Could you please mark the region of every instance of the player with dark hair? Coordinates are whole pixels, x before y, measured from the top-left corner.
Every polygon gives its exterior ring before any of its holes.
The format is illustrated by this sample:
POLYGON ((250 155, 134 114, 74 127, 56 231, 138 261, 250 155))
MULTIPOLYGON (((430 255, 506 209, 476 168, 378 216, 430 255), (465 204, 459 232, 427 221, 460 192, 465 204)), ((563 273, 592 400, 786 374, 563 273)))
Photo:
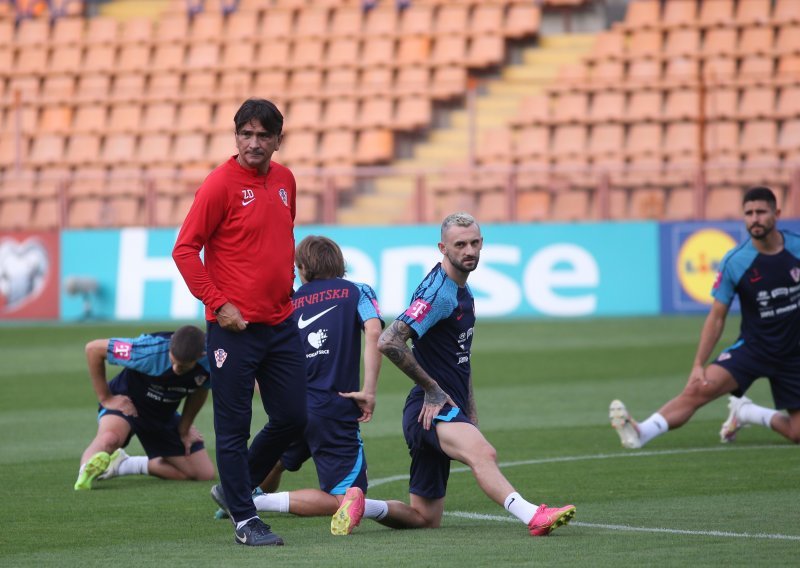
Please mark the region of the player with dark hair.
POLYGON ((768 187, 753 187, 743 197, 744 222, 750 238, 724 255, 712 292, 714 300, 704 324, 688 381, 683 391, 642 423, 634 422, 621 400, 612 401, 609 412, 611 422, 625 448, 639 448, 654 438, 683 425, 704 405, 728 393, 733 393, 729 400, 730 413, 720 433, 722 442, 732 441, 742 426, 753 424, 768 427, 795 443, 800 443, 800 234, 776 228, 780 213, 774 193, 768 187), (710 365, 705 365, 722 335, 729 308, 735 296, 739 297, 741 308, 741 328, 738 340, 722 351, 710 365), (759 377, 768 377, 776 410, 755 405, 744 394, 759 377), (787 410, 788 416, 778 411, 787 410))
POLYGON ((458 460, 469 467, 484 493, 527 525, 531 536, 543 536, 572 520, 576 510, 573 505, 557 508, 531 504, 522 497, 502 474, 496 462, 496 452, 477 427, 478 420, 472 385, 471 350, 475 320, 474 299, 467 282, 469 274, 477 268, 483 243, 480 228, 473 217, 465 213, 455 213, 444 219, 441 229, 441 241, 438 246, 444 258, 429 273, 415 291, 409 307, 381 335, 379 345, 380 351, 416 383, 406 400, 403 416, 403 429, 412 459, 410 471, 410 506, 398 501, 381 501, 366 499, 353 487, 337 514, 341 525, 358 525, 362 515, 394 528, 434 528, 441 525, 451 460, 458 460), (410 339, 413 350, 407 345, 410 339))
POLYGON ((141 474, 176 480, 212 480, 215 474, 213 465, 204 447, 202 436, 193 424, 208 395, 210 385, 208 361, 205 355, 205 334, 195 326, 182 326, 175 331, 144 334, 136 338, 97 339, 88 343, 85 348, 91 382, 100 403, 97 435, 83 453, 78 478, 75 484, 75 490, 89 490, 95 478, 106 479, 120 475, 141 474), (129 457, 124 451, 134 434, 138 437, 148 456, 129 457), (109 383, 106 379, 105 362, 125 368, 109 383), (177 412, 180 402, 185 399, 182 415, 177 412))
MULTIPOLYGON (((345 262, 340 247, 331 239, 321 236, 308 236, 301 241, 296 250, 295 260, 302 284, 293 296, 294 316, 305 351, 308 387, 308 423, 303 441, 295 444, 283 456, 262 486, 268 493, 258 493, 252 498, 258 510, 288 513, 303 516, 333 515, 341 505, 348 491, 356 487, 362 495, 367 489, 367 462, 360 434, 360 424, 370 420, 373 414, 381 356, 376 344, 383 325, 374 291, 369 285, 344 280, 345 262), (276 492, 282 470, 297 471, 309 457, 313 459, 321 489, 304 489, 288 492, 276 492), (364 374, 363 389, 360 385, 361 339, 362 330, 364 334, 364 374)), ((353 526, 343 526, 334 519, 330 528, 334 535, 349 534, 353 526)), ((212 493, 224 511, 226 504, 223 492, 217 488, 212 493)))
POLYGON ((173 258, 191 293, 205 304, 208 336, 207 343, 215 391, 213 399, 217 465, 235 528, 235 542, 249 546, 282 545, 283 541, 258 517, 250 491, 268 474, 288 446, 302 435, 306 422, 305 356, 292 315, 291 295, 294 278, 294 222, 296 211, 296 184, 292 171, 270 159, 282 142, 283 117, 272 102, 262 99, 248 99, 234 115, 236 155, 212 171, 199 188, 174 245, 173 258), (255 376, 269 421, 254 438, 248 450, 255 376))

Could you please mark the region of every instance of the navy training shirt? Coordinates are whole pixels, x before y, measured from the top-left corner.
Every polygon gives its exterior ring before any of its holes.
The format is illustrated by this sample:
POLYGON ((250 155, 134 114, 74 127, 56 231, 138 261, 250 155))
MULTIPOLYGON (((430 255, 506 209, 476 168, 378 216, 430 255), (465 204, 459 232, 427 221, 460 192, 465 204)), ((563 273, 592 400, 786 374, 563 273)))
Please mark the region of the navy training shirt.
POLYGON ((125 367, 109 384, 110 391, 115 395, 119 394, 128 396, 135 406, 140 417, 166 422, 176 413, 181 400, 201 387, 210 388, 210 374, 207 356, 203 356, 192 369, 181 375, 174 374, 169 356, 169 347, 173 332, 158 332, 150 334, 143 334, 136 338, 109 338, 106 357, 108 364, 125 367))
POLYGON ((779 359, 784 356, 800 354, 800 235, 790 231, 781 231, 784 241, 783 251, 773 255, 760 254, 750 239, 730 250, 723 258, 717 278, 711 294, 716 300, 729 306, 735 295, 739 296, 742 313, 740 339, 766 357, 779 359))
MULTIPOLYGON (((471 374, 471 347, 475 322, 474 298, 468 285, 461 288, 448 276, 439 262, 423 280, 414 293, 408 309, 396 319, 409 325, 413 333, 412 346, 415 357, 422 367, 454 401, 458 407, 466 411, 469 407, 469 382, 471 374)), ((424 397, 424 390, 416 384, 408 397, 424 397)))
POLYGON ((361 333, 367 320, 376 318, 382 321, 375 292, 370 286, 340 278, 314 280, 303 285, 295 292, 292 302, 294 307, 293 314, 305 352, 307 373, 308 408, 316 414, 340 420, 355 420, 361 416, 361 411, 354 401, 339 396, 339 392, 360 391, 361 333))

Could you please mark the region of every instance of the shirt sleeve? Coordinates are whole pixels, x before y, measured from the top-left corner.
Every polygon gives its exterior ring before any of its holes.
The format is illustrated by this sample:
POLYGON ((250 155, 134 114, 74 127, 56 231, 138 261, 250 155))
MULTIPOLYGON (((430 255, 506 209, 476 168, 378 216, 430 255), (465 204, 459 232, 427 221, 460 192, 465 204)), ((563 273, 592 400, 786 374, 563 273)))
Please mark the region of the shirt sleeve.
POLYGON ((723 259, 720 264, 719 270, 715 281, 713 285, 711 294, 714 299, 730 307, 735 295, 735 290, 736 282, 732 276, 731 255, 729 252, 723 259))
POLYGON ((169 339, 162 337, 147 334, 143 334, 136 338, 111 338, 108 343, 106 360, 110 364, 125 367, 152 376, 158 376, 164 373, 171 365, 169 358, 169 339))
POLYGON ((407 323, 417 337, 421 337, 438 322, 449 317, 457 305, 456 293, 448 293, 448 284, 453 282, 444 279, 443 272, 432 275, 425 279, 416 290, 408 308, 395 319, 407 323))
POLYGON ((382 329, 385 325, 382 318, 376 295, 373 289, 369 286, 365 284, 356 284, 359 288, 360 293, 358 305, 358 312, 362 325, 369 319, 380 319, 382 329))
POLYGON ((191 207, 180 229, 173 251, 173 258, 191 293, 213 311, 217 309, 227 302, 227 298, 212 282, 200 257, 200 253, 217 227, 223 220, 227 207, 224 184, 217 180, 216 176, 209 176, 198 189, 191 207))

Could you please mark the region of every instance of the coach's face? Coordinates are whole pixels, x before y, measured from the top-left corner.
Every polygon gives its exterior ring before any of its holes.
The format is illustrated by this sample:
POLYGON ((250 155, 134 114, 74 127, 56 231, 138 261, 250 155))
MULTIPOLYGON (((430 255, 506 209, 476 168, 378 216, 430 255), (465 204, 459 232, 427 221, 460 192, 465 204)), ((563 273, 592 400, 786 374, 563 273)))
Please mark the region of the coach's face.
POLYGON ((765 201, 757 200, 759 201, 749 201, 744 204, 744 217, 747 230, 753 239, 761 240, 765 238, 772 232, 775 227, 779 211, 773 208, 765 201))
POLYGON ((279 149, 282 139, 282 135, 268 133, 258 120, 254 119, 241 127, 235 135, 237 148, 239 153, 238 160, 242 166, 255 169, 263 173, 267 171, 272 154, 279 149))
POLYGON ((454 225, 448 228, 444 236, 443 242, 439 243, 440 251, 451 265, 462 273, 468 273, 475 270, 478 265, 483 242, 480 230, 477 224, 473 224, 467 227, 458 226, 454 225))

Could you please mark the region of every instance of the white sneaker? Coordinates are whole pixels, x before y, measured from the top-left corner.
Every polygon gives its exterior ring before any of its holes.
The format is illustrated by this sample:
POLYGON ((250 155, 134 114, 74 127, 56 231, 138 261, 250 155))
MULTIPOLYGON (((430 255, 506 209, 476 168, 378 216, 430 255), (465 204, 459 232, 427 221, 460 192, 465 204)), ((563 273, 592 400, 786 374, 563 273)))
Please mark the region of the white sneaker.
POLYGON ((121 447, 111 454, 109 465, 102 474, 98 476, 97 480, 106 480, 117 476, 121 464, 130 457, 121 447))
POLYGON ((641 447, 640 435, 635 423, 630 416, 624 404, 619 400, 615 400, 611 402, 609 409, 609 417, 611 422, 611 426, 616 430, 620 438, 623 447, 631 449, 637 449, 641 447))
POLYGON ((745 426, 739 418, 738 414, 741 408, 748 404, 752 404, 752 400, 745 396, 740 397, 730 396, 728 405, 729 411, 728 417, 722 425, 720 432, 720 439, 721 443, 730 443, 735 441, 738 431, 745 426))

